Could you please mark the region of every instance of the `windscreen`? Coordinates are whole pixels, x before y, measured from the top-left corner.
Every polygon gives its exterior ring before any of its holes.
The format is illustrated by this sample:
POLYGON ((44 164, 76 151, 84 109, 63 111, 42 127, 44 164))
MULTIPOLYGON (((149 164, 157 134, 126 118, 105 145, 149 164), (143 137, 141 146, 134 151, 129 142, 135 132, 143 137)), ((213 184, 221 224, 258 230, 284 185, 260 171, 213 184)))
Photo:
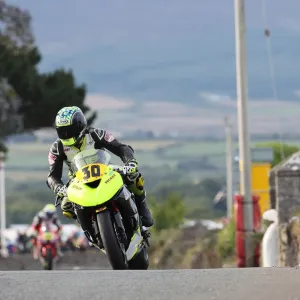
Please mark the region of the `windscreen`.
POLYGON ((96 163, 108 165, 112 156, 109 153, 104 150, 98 149, 88 149, 90 150, 85 150, 77 154, 74 158, 72 163, 75 168, 76 171, 80 170, 83 167, 90 164, 94 164, 96 163))

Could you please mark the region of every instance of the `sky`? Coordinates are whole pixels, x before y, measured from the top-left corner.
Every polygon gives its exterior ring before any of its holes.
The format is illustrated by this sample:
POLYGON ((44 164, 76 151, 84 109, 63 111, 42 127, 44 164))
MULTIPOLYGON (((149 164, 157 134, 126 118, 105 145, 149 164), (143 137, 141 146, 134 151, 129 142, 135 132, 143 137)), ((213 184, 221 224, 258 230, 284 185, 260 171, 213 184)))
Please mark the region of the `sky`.
MULTIPOLYGON (((100 108, 104 107, 112 113, 104 116, 108 121, 116 110, 120 111, 120 118, 128 118, 134 102, 142 103, 138 109, 144 115, 149 109, 148 103, 169 103, 164 106, 177 112, 177 103, 190 105, 190 112, 194 107, 211 105, 213 109, 225 112, 236 97, 235 48, 234 31, 234 0, 154 0, 150 1, 132 0, 79 0, 54 0, 50 1, 24 0, 13 0, 9 3, 18 5, 29 10, 33 18, 32 24, 37 43, 43 55, 43 60, 39 67, 41 71, 49 71, 59 67, 72 68, 79 83, 84 82, 88 85, 87 101, 100 108)), ((299 69, 300 37, 300 0, 246 0, 248 78, 249 96, 254 101, 275 101, 299 101, 300 81, 299 69), (273 95, 266 44, 266 39, 264 35, 265 21, 271 30, 272 56, 276 77, 277 99, 273 95), (262 2, 266 5, 265 17, 262 2)), ((149 128, 154 125, 150 122, 149 128)))

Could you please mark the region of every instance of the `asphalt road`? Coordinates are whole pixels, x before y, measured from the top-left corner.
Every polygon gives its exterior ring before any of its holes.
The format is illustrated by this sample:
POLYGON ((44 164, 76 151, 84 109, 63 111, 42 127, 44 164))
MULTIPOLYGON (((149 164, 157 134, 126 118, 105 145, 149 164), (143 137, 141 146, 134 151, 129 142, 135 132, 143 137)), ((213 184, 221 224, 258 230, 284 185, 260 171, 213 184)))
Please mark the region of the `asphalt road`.
MULTIPOLYGON (((59 270, 71 270, 75 268, 78 269, 95 269, 100 270, 111 269, 107 256, 98 250, 94 250, 93 248, 89 250, 84 252, 66 252, 62 258, 55 263, 54 269, 59 270)), ((4 259, 0 257, 0 271, 25 270, 41 270, 43 269, 41 264, 38 260, 36 261, 32 258, 32 254, 27 254, 17 255, 17 254, 10 257, 4 259)), ((1 290, 0 293, 0 300, 2 300, 1 295, 1 290)))
POLYGON ((0 272, 0 291, 1 299, 10 300, 46 300, 50 299, 79 300, 87 299, 92 300, 106 299, 117 300, 126 299, 176 300, 180 299, 189 300, 195 299, 200 300, 279 300, 300 300, 300 270, 296 268, 257 268, 255 269, 221 269, 199 270, 172 270, 124 271, 100 270, 48 271, 12 271, 0 272))

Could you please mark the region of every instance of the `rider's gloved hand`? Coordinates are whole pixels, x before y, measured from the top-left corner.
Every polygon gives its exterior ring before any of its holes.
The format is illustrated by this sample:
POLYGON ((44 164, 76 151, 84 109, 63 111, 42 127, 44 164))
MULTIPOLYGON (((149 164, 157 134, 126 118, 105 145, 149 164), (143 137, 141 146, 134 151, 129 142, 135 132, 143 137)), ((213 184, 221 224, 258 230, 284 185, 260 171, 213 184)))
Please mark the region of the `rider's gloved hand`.
POLYGON ((57 186, 55 190, 55 194, 61 198, 63 198, 67 196, 67 187, 64 185, 60 185, 58 186, 57 186))
POLYGON ((136 159, 132 159, 130 160, 125 163, 127 175, 130 179, 133 179, 137 177, 139 173, 138 172, 138 163, 136 159))
POLYGON ((69 179, 71 179, 75 177, 75 174, 71 171, 69 169, 68 175, 69 179))

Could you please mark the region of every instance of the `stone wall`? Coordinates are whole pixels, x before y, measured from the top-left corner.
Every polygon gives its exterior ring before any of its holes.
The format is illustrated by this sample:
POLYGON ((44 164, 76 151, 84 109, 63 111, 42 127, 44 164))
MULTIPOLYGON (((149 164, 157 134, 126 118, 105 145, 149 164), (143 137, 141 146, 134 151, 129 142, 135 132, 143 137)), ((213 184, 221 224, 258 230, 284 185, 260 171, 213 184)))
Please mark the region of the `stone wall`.
POLYGON ((270 192, 273 191, 273 196, 276 200, 276 210, 278 211, 279 229, 279 267, 288 266, 292 267, 299 265, 299 248, 298 237, 300 239, 300 223, 298 217, 300 214, 300 151, 289 158, 271 171, 270 182, 274 186, 270 186, 270 192))

